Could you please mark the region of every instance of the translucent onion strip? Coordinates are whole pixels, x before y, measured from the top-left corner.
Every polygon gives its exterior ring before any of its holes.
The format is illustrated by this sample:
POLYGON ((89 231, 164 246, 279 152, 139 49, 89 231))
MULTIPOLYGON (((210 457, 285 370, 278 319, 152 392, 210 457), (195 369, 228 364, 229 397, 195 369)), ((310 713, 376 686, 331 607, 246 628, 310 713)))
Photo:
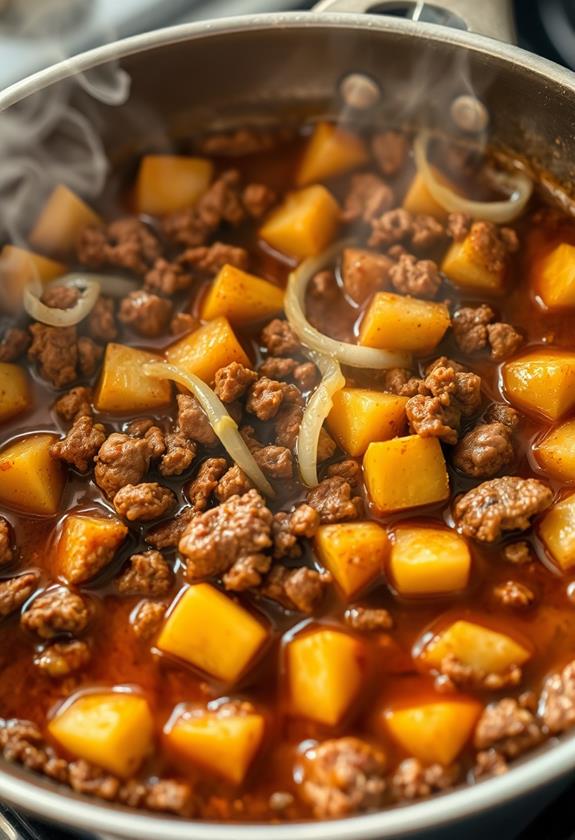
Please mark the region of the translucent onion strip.
POLYGON ((36 277, 26 285, 23 294, 23 305, 29 316, 35 320, 47 325, 57 327, 67 327, 76 325, 88 315, 94 306, 100 294, 100 285, 97 280, 82 274, 74 274, 59 278, 50 285, 78 289, 80 293, 78 301, 71 307, 67 309, 61 309, 45 305, 40 299, 47 287, 42 285, 36 277))
POLYGON ((429 135, 426 131, 417 136, 414 142, 414 153, 417 169, 433 198, 448 212, 463 212, 474 218, 499 223, 506 223, 514 220, 522 213, 532 193, 533 183, 527 175, 521 172, 508 172, 494 171, 490 172, 490 178, 496 187, 509 194, 510 198, 506 200, 484 202, 468 199, 457 194, 439 181, 428 161, 427 152, 429 135))
POLYGON ((237 425, 213 390, 195 375, 183 371, 175 366, 162 362, 153 362, 143 365, 143 371, 145 375, 155 379, 164 380, 171 380, 185 387, 195 396, 205 413, 214 431, 231 458, 244 472, 261 492, 270 497, 275 495, 273 489, 261 470, 239 432, 237 425))
POLYGON ((300 474, 303 482, 308 486, 312 487, 318 485, 317 462, 317 456, 319 439, 323 424, 330 412, 333 404, 333 395, 345 386, 345 378, 342 374, 338 360, 311 351, 309 355, 319 369, 322 375, 322 380, 310 398, 304 412, 297 440, 297 452, 300 474))
POLYGON ((395 352, 360 346, 330 338, 312 326, 305 316, 305 297, 308 283, 316 273, 335 260, 343 248, 351 243, 340 240, 317 257, 307 259, 290 275, 284 300, 284 308, 287 319, 300 340, 305 347, 336 360, 345 365, 356 368, 379 369, 387 369, 396 367, 409 368, 411 364, 411 357, 409 353, 395 352))

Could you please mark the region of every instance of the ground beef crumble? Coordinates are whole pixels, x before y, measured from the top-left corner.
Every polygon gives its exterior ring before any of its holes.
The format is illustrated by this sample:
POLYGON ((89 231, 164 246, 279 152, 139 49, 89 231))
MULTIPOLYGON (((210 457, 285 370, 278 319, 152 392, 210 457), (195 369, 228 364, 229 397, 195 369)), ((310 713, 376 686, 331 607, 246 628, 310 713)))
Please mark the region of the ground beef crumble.
POLYGON ((71 428, 63 439, 55 442, 50 448, 50 453, 53 458, 64 461, 77 469, 80 473, 86 473, 93 465, 95 458, 106 439, 106 433, 102 424, 94 423, 91 416, 80 416, 73 424, 71 428))
POLYGON ((440 357, 427 369, 425 379, 417 385, 418 393, 408 399, 406 406, 406 412, 411 431, 423 437, 438 437, 446 443, 453 444, 457 443, 461 418, 475 413, 479 408, 481 400, 481 378, 475 374, 467 371, 461 366, 452 362, 444 357, 440 357))
POLYGON ((520 581, 508 580, 495 586, 493 592, 495 600, 503 606, 523 610, 527 609, 533 606, 536 600, 536 593, 528 586, 520 581))
POLYGON ((225 403, 230 403, 238 399, 244 395, 246 391, 258 378, 257 373, 237 362, 232 362, 216 372, 214 390, 218 397, 225 403))
POLYGON ((249 254, 244 248, 234 246, 221 242, 215 242, 208 246, 200 246, 186 249, 178 258, 179 263, 194 269, 200 273, 212 276, 216 275, 224 265, 230 265, 242 270, 247 270, 249 263, 249 254))
POLYGON ((386 631, 392 629, 393 625, 393 620, 391 615, 386 609, 380 608, 372 608, 357 606, 346 609, 344 616, 345 623, 354 630, 373 632, 386 631))
POLYGON ((320 603, 331 580, 330 576, 306 567, 290 568, 277 564, 271 568, 259 592, 264 596, 278 602, 287 609, 305 614, 312 614, 320 603))
POLYGON ((113 299, 100 295, 97 300, 87 319, 87 325, 90 336, 96 341, 103 342, 113 341, 117 338, 118 332, 115 317, 115 304, 113 299))
POLYGON ((127 297, 122 299, 119 312, 119 319, 123 324, 131 327, 138 335, 148 338, 156 337, 164 333, 172 316, 173 308, 171 301, 145 290, 141 289, 130 293, 127 297))
POLYGON ((91 651, 89 646, 84 640, 74 640, 58 641, 47 644, 35 653, 33 660, 34 666, 52 679, 62 679, 84 668, 91 659, 91 651))
POLYGON ((218 439, 210 424, 208 418, 197 399, 192 394, 178 394, 176 399, 178 408, 177 421, 178 428, 188 439, 196 442, 204 446, 210 447, 217 444, 218 439))
POLYGON ((93 612, 90 604, 85 597, 63 586, 58 586, 44 591, 32 600, 21 617, 21 624, 27 631, 32 632, 44 639, 50 639, 63 633, 77 635, 83 632, 89 624, 93 612))
POLYGON ((155 550, 148 551, 131 555, 126 566, 116 580, 117 591, 125 595, 143 595, 153 597, 160 597, 168 594, 173 584, 174 579, 171 567, 159 551, 155 550))
POLYGON ((14 362, 27 351, 31 341, 30 335, 25 330, 14 327, 10 327, 5 331, 0 339, 0 362, 14 362))
POLYGON ((274 319, 263 329, 260 336, 260 340, 262 344, 271 356, 292 356, 301 352, 301 345, 297 336, 287 321, 278 319, 274 319))
POLYGON ((441 284, 441 278, 438 267, 434 261, 428 259, 420 260, 410 254, 403 254, 395 264, 389 269, 389 277, 394 288, 398 292, 420 298, 433 298, 437 293, 441 284))
POLYGON ((515 565, 524 565, 533 562, 534 556, 531 548, 527 542, 523 541, 519 541, 505 545, 502 550, 502 555, 504 560, 515 565))
POLYGON ((374 247, 385 246, 392 246, 398 244, 410 245, 416 251, 433 246, 445 237, 445 227, 430 215, 414 215, 401 207, 387 211, 372 220, 372 232, 367 244, 374 247))
POLYGON ((560 671, 547 677, 544 683, 540 701, 540 714, 545 725, 552 734, 560 733, 575 725, 575 661, 571 661, 560 671))
POLYGON ((178 476, 189 469, 194 460, 197 450, 195 444, 186 437, 179 429, 175 431, 167 433, 164 438, 165 444, 165 450, 160 460, 159 469, 160 474, 165 477, 178 476))
POLYGON ((0 580, 0 618, 4 618, 19 609, 32 594, 37 586, 39 576, 37 572, 30 571, 9 579, 0 580))
POLYGON ((487 424, 479 424, 464 436, 454 450, 453 455, 453 464, 465 475, 476 478, 490 478, 494 476, 513 461, 514 455, 510 428, 502 423, 496 422, 487 424))
POLYGON ((474 736, 474 746, 479 750, 487 750, 494 748, 507 758, 514 758, 534 746, 542 740, 543 736, 540 725, 531 711, 512 698, 504 698, 485 708, 476 726, 474 736))
POLYGON ((113 499, 113 504, 117 513, 131 522, 138 521, 148 521, 161 518, 173 508, 176 501, 174 493, 168 488, 162 486, 156 482, 124 485, 115 495, 113 499))
POLYGON ((307 494, 307 503, 318 511, 322 525, 360 518, 363 512, 363 502, 359 496, 354 496, 352 486, 342 476, 333 476, 322 481, 315 487, 309 490, 307 494))
POLYGON ((92 411, 93 394, 92 389, 84 386, 78 386, 63 394, 54 404, 54 410, 61 419, 68 422, 72 422, 80 417, 85 416, 92 417, 92 411))
POLYGON ((342 216, 343 221, 347 223, 362 221, 369 224, 374 219, 380 216, 392 207, 394 200, 393 190, 383 179, 372 173, 361 173, 352 175, 349 188, 345 198, 342 216))
POLYGON ((132 613, 130 618, 130 622, 134 633, 137 637, 143 640, 147 640, 151 638, 159 631, 165 614, 167 610, 167 605, 161 602, 147 599, 140 602, 132 613))
POLYGON ((77 249, 78 261, 84 265, 93 268, 100 268, 108 265, 127 269, 138 275, 144 275, 161 253, 160 243, 148 227, 134 216, 115 221, 106 226, 98 227, 88 227, 82 232, 77 249))
POLYGON ((12 530, 10 525, 4 517, 0 516, 0 566, 5 566, 10 564, 14 558, 12 530))
POLYGON ((392 799, 399 802, 404 801, 410 801, 429 796, 433 793, 448 789, 456 783, 461 772, 457 765, 445 766, 438 764, 432 764, 425 767, 417 758, 409 758, 403 760, 396 769, 391 779, 391 793, 392 799))
POLYGON ((440 673, 446 678, 449 683, 462 688, 475 689, 485 689, 497 691, 506 687, 516 686, 520 683, 522 675, 521 667, 512 665, 504 671, 496 673, 490 673, 463 663, 453 655, 449 654, 442 659, 439 668, 440 673))
POLYGON ((102 444, 96 456, 94 477, 97 484, 108 498, 113 498, 122 487, 140 483, 148 469, 152 453, 149 441, 144 438, 136 438, 126 434, 114 432, 102 444))
POLYGON ((409 148, 409 141, 403 133, 392 129, 374 134, 371 140, 371 151, 375 160, 377 167, 385 177, 392 177, 398 174, 405 164, 407 159, 409 148))
POLYGON ((495 321, 495 314, 491 307, 484 304, 477 307, 461 307, 454 313, 452 321, 452 328, 455 340, 461 351, 467 354, 473 354, 489 347, 491 356, 495 361, 499 361, 516 352, 523 342, 523 337, 511 324, 495 321))
POLYGON ((360 304, 366 301, 371 294, 380 289, 385 287, 389 278, 391 269, 394 265, 393 261, 386 255, 363 249, 347 248, 343 250, 342 261, 342 278, 344 291, 354 302, 360 304))

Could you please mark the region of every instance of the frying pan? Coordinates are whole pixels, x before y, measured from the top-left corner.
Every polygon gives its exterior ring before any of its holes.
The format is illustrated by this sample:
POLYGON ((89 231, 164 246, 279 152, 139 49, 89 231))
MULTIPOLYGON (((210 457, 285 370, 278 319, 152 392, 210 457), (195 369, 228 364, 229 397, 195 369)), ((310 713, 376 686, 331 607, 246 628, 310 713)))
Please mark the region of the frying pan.
MULTIPOLYGON (((3 125, 27 105, 40 103, 63 93, 94 128, 110 160, 115 161, 154 141, 160 149, 169 136, 184 136, 203 127, 245 122, 246 112, 266 122, 294 115, 338 109, 336 90, 344 75, 361 71, 379 82, 390 118, 429 120, 448 129, 448 103, 458 94, 473 92, 486 104, 490 117, 489 143, 524 160, 533 170, 544 173, 547 184, 563 183, 568 198, 574 187, 575 137, 575 74, 501 40, 514 38, 510 6, 501 0, 434 0, 433 9, 447 26, 376 14, 406 4, 363 0, 324 0, 313 12, 248 16, 161 30, 110 44, 45 70, 0 94, 0 145, 3 125), (86 92, 100 72, 118 64, 131 76, 131 96, 123 106, 96 100, 86 92)), ((483 833, 511 802, 524 813, 575 767, 575 742, 569 735, 519 761, 506 775, 410 805, 339 821, 293 825, 234 825, 199 823, 133 812, 78 796, 6 762, 0 766, 0 799, 45 818, 110 836, 157 840, 286 840, 297 834, 299 840, 362 840, 374 838, 432 837, 441 827, 443 836, 461 837, 482 821, 483 833)), ((1 155, 13 154, 5 141, 1 155)))

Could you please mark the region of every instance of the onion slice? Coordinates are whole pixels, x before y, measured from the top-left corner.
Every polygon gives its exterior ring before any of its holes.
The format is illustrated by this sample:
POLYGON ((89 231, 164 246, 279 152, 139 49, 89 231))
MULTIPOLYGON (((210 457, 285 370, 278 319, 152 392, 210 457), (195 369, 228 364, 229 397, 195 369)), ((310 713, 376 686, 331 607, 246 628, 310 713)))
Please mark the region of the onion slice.
POLYGON ((317 462, 317 453, 320 434, 325 420, 329 414, 333 404, 333 395, 344 387, 346 381, 341 371, 339 362, 335 359, 316 352, 310 352, 309 356, 319 369, 322 375, 321 381, 307 403, 302 419, 297 441, 297 453, 300 473, 302 480, 307 486, 312 487, 318 485, 317 462))
POLYGON ((350 241, 339 241, 316 257, 305 260, 299 267, 290 274, 284 301, 284 310, 289 323, 304 346, 348 366, 356 368, 385 369, 397 367, 411 368, 411 357, 409 353, 394 352, 356 345, 331 338, 322 333, 310 324, 305 315, 305 296, 308 283, 315 274, 335 259, 343 248, 350 244, 350 241))
POLYGON ((23 290, 23 306, 30 317, 39 322, 56 327, 67 327, 76 325, 88 315, 94 306, 100 294, 100 283, 88 275, 74 274, 59 278, 50 285, 74 288, 80 290, 80 296, 77 302, 71 307, 67 309, 61 309, 45 305, 40 299, 45 289, 37 278, 30 281, 23 290))
POLYGON ((205 413, 215 433, 232 459, 244 472, 262 493, 270 497, 276 496, 273 489, 261 470, 239 432, 237 425, 213 390, 198 377, 165 362, 150 362, 143 365, 143 373, 148 377, 161 380, 171 380, 185 387, 195 396, 205 413))
POLYGON ((448 212, 463 212, 474 218, 499 223, 506 223, 514 220, 522 213, 531 195, 533 188, 533 182, 525 173, 517 171, 512 172, 490 171, 490 179, 497 188, 511 196, 506 200, 484 202, 468 199, 454 192, 438 180, 428 160, 427 153, 429 134, 423 131, 414 139, 414 156, 417 169, 433 198, 448 212))

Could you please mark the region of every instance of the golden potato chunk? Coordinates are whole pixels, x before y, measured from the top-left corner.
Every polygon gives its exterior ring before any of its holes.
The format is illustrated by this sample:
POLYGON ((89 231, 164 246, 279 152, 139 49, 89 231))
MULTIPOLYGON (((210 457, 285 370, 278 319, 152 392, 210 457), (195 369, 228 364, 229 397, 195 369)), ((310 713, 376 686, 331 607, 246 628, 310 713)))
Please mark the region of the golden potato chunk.
POLYGON ((20 414, 31 406, 31 396, 28 377, 26 371, 18 365, 9 363, 0 363, 0 423, 20 414))
POLYGON ((475 671, 487 674, 502 674, 511 667, 521 665, 531 657, 531 650, 506 634, 466 620, 458 620, 437 634, 421 651, 420 658, 423 663, 433 668, 439 668, 443 659, 448 656, 454 656, 459 662, 475 671))
POLYGON ((389 350, 403 350, 419 352, 428 352, 434 349, 441 340, 450 324, 449 312, 445 304, 432 302, 386 292, 378 292, 374 296, 361 324, 359 339, 360 345, 389 350))
POLYGON ((194 374, 209 384, 213 383, 216 371, 232 362, 237 362, 251 369, 252 365, 231 327, 226 317, 221 316, 209 322, 193 332, 185 336, 167 349, 165 355, 168 362, 188 373, 194 374))
POLYGON ((284 200, 266 219, 259 233, 261 238, 274 249, 298 260, 319 254, 335 239, 340 225, 340 209, 336 200, 326 188, 320 185, 312 185, 296 192, 288 194, 284 200))
POLYGON ((16 440, 0 452, 0 503, 37 515, 53 515, 57 513, 65 481, 65 475, 60 462, 52 458, 49 451, 52 444, 59 438, 55 434, 33 434, 16 440))
POLYGON ((5 245, 0 252, 0 308, 11 313, 17 314, 22 310, 23 290, 31 280, 37 279, 44 284, 62 275, 67 270, 64 264, 24 249, 11 245, 5 245))
POLYGON ((363 462, 365 483, 372 502, 382 513, 441 502, 449 497, 449 481, 444 458, 440 443, 436 438, 422 438, 416 434, 385 441, 370 443, 364 456, 363 462))
POLYGON ((539 527, 539 534, 548 552, 557 565, 564 571, 569 570, 575 566, 575 494, 571 494, 548 510, 539 527))
POLYGON ((568 420, 553 429, 535 448, 535 454, 538 460, 545 470, 564 481, 575 481, 575 420, 568 420))
POLYGON ((426 702, 406 708, 390 709, 385 714, 385 721, 388 731, 394 739, 407 753, 427 765, 436 763, 447 765, 455 760, 469 739, 483 707, 480 703, 470 698, 464 698, 433 702, 426 702))
POLYGON ((104 362, 94 400, 94 405, 98 411, 128 413, 144 411, 168 405, 171 399, 172 391, 171 385, 168 381, 155 379, 145 375, 142 370, 144 363, 161 361, 161 357, 156 354, 119 344, 109 343, 106 348, 104 362))
POLYGON ((505 264, 498 268, 489 267, 481 262, 481 258, 474 248, 469 234, 462 242, 454 241, 446 253, 441 264, 441 270, 454 285, 464 290, 474 290, 490 294, 498 294, 503 291, 505 276, 505 264))
POLYGON ((66 516, 58 542, 56 553, 56 562, 57 572, 67 581, 74 584, 81 584, 93 578, 111 562, 128 533, 128 528, 118 518, 95 515, 88 513, 70 514, 66 516))
POLYGON ((386 529, 374 522, 354 522, 320 526, 315 539, 315 549, 322 565, 331 572, 337 583, 347 597, 350 598, 372 581, 383 569, 383 564, 388 552, 388 541, 386 529))
POLYGON ((317 628, 295 637, 287 646, 287 675, 290 709, 293 715, 307 718, 331 726, 337 725, 350 709, 361 688, 364 672, 364 650, 361 642, 348 634, 328 628, 317 628))
MULTIPOLYGON (((434 199, 421 175, 416 173, 409 187, 402 204, 403 208, 414 215, 429 215, 441 221, 447 218, 448 212, 434 199)), ((453 185, 436 170, 434 170, 436 178, 451 189, 454 189, 453 185)))
POLYGON ((330 432, 341 448, 354 457, 363 455, 371 441, 387 440, 402 434, 406 426, 405 406, 408 398, 364 388, 351 388, 346 387, 337 392, 332 398, 333 406, 328 418, 327 423, 330 432))
POLYGON ((268 636, 268 631, 261 622, 237 603, 209 584, 201 583, 188 587, 174 604, 157 640, 158 649, 183 660, 223 682, 232 683, 238 679, 262 647, 268 636))
POLYGON ((81 199, 65 185, 59 185, 53 191, 46 202, 29 237, 30 243, 33 247, 51 254, 59 255, 68 253, 74 249, 83 231, 86 227, 103 224, 101 218, 81 199))
POLYGON ((316 124, 304 151, 303 156, 296 174, 296 184, 301 187, 342 174, 367 163, 369 159, 368 151, 363 141, 358 135, 340 128, 332 123, 320 122, 316 124))
POLYGON ((538 350, 530 352, 505 364, 503 368, 503 378, 506 392, 511 402, 518 408, 534 411, 550 420, 558 420, 575 405, 575 353, 561 350, 545 351, 538 350))
POLYGON ((202 304, 201 318, 208 321, 224 315, 233 324, 243 325, 250 322, 267 319, 280 312, 283 306, 284 291, 272 283, 241 270, 231 265, 224 265, 215 278, 202 304))
POLYGON ((400 595, 404 596, 433 595, 460 591, 465 588, 468 582, 471 565, 471 556, 466 541, 455 532, 441 528, 411 525, 401 525, 394 530, 390 559, 390 570, 393 584, 400 595))
POLYGON ((200 197, 207 189, 213 177, 214 167, 210 159, 173 155, 146 155, 141 160, 135 188, 135 212, 144 214, 159 215, 172 213, 193 206, 200 197))
POLYGON ((551 309, 567 308, 575 306, 575 246, 567 243, 561 243, 545 256, 537 267, 536 289, 545 305, 551 309))
POLYGON ((136 772, 148 754, 152 753, 154 736, 154 720, 147 701, 140 695, 123 690, 83 694, 65 704, 49 722, 48 731, 52 738, 71 755, 95 764, 116 775, 127 778, 136 772))

